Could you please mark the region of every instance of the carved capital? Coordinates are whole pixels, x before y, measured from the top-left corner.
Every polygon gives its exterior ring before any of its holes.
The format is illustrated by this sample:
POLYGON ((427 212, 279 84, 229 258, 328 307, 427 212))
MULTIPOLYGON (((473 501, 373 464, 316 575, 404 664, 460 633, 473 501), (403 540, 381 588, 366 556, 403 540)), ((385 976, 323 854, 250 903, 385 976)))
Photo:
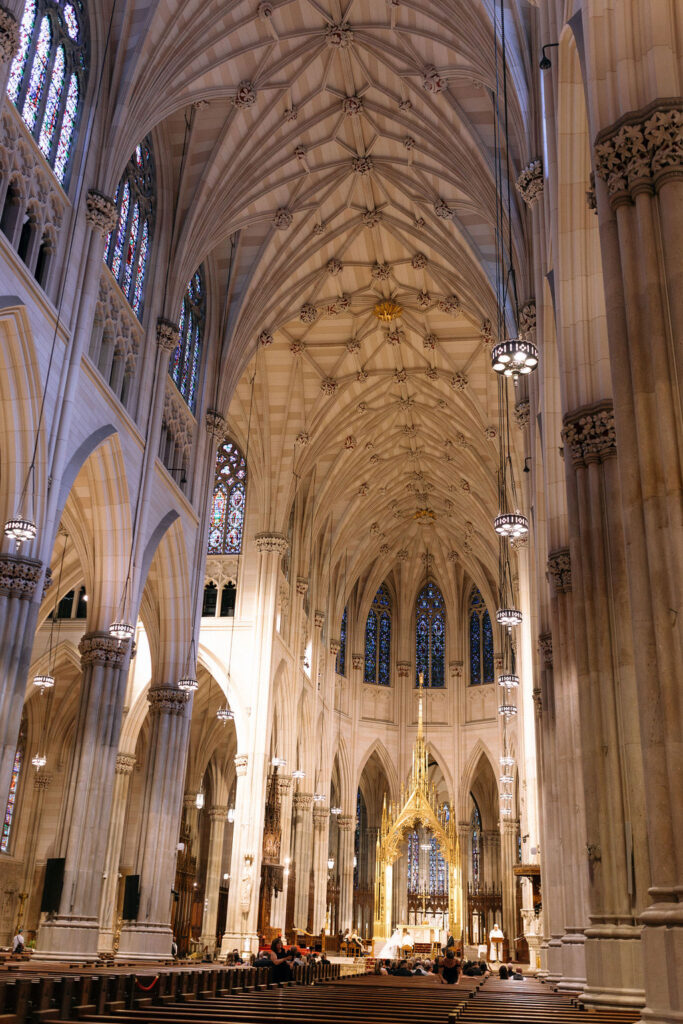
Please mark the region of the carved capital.
POLYGON ((47 790, 53 779, 52 773, 39 771, 34 776, 33 784, 35 790, 43 791, 47 790))
POLYGON ((543 166, 540 158, 529 163, 520 174, 516 182, 516 187, 525 203, 530 207, 539 197, 543 191, 543 166))
POLYGON ((134 755, 126 753, 120 753, 116 755, 115 768, 115 774, 128 775, 132 774, 136 764, 136 758, 134 755))
POLYGON ((412 663, 408 661, 398 661, 397 664, 397 674, 399 678, 408 678, 411 673, 412 663))
POLYGON ((344 832, 351 832, 355 825, 355 816, 343 815, 337 818, 339 831, 344 832))
POLYGON ((339 640, 331 639, 329 645, 329 650, 331 655, 335 657, 340 653, 341 649, 341 644, 339 640))
POLYGON ((123 668, 127 664, 131 651, 130 642, 119 640, 103 632, 91 632, 83 635, 79 643, 79 650, 81 657, 81 666, 99 665, 109 667, 117 670, 123 668))
POLYGON ((19 30, 16 18, 4 6, 0 8, 0 60, 4 62, 12 61, 17 52, 19 43, 19 30))
POLYGON ((322 830, 325 825, 329 823, 329 814, 330 816, 329 808, 325 805, 316 805, 313 809, 313 822, 316 830, 322 830))
POLYGON ((189 699, 189 693, 177 689, 165 686, 151 688, 148 693, 147 698, 150 705, 150 714, 161 714, 178 715, 182 714, 189 699))
POLYGON ((514 408, 514 418, 517 425, 520 429, 524 429, 529 424, 530 416, 530 403, 528 399, 523 399, 516 404, 514 408))
POLYGON ((463 661, 451 661, 449 664, 450 673, 452 678, 457 679, 461 678, 463 675, 463 661))
POLYGON ((568 593, 572 589, 570 553, 569 548, 562 548, 550 553, 547 562, 547 574, 557 593, 568 593))
POLYGON ((118 211, 114 200, 96 189, 89 189, 86 198, 86 211, 85 216, 87 225, 104 237, 116 228, 118 217, 118 211))
POLYGON ((593 405, 582 408, 565 416, 562 437, 564 444, 569 447, 574 467, 584 466, 592 462, 601 462, 616 455, 616 438, 613 405, 609 399, 593 405))
POLYGON ((308 590, 309 582, 307 578, 298 576, 296 579, 296 591, 298 595, 303 596, 306 594, 308 590))
POLYGON ((247 773, 248 763, 248 754, 237 754, 234 759, 234 763, 237 777, 245 777, 247 773))
POLYGON ((532 693, 532 697, 534 704, 535 710, 538 716, 541 716, 543 707, 542 702, 542 692, 540 688, 534 687, 532 693))
POLYGON ((281 555, 288 551, 289 543, 284 535, 273 532, 264 532, 255 535, 254 539, 259 553, 277 553, 281 555))
POLYGON ((309 811, 313 804, 313 794, 305 792, 295 792, 293 798, 293 804, 296 811, 309 811))
POLYGON ((358 653, 352 653, 352 666, 355 670, 359 670, 363 668, 364 658, 362 654, 358 653))
POLYGON ((43 600, 53 583, 52 569, 48 566, 45 571, 43 583, 42 596, 43 600))
POLYGON ((208 816, 211 822, 225 822, 227 818, 227 806, 223 805, 213 805, 208 811, 208 816))
POLYGON ((546 668, 552 667, 553 663, 552 633, 547 632, 539 635, 538 640, 538 649, 544 660, 544 664, 546 668))
POLYGON ((321 610, 315 610, 314 617, 314 623, 316 628, 322 628, 324 624, 325 620, 325 613, 321 610))
POLYGON ((606 181, 610 203, 613 208, 625 202, 632 202, 639 193, 657 191, 664 181, 683 175, 683 109, 679 98, 657 100, 646 108, 626 114, 614 124, 598 134, 595 147, 595 163, 597 175, 606 181))
POLYGON ((179 342, 180 336, 178 325, 171 321, 161 317, 157 319, 156 331, 157 345, 162 351, 170 353, 174 352, 179 342))
POLYGON ((2 553, 0 557, 0 595, 15 598, 30 600, 34 593, 41 573, 42 565, 41 561, 24 557, 16 554, 2 553))
POLYGON ((527 336, 536 330, 537 320, 536 304, 534 299, 528 299, 521 307, 518 311, 519 327, 520 331, 523 335, 527 336))
POLYGON ((281 798, 288 794, 292 786, 292 780, 291 776, 286 776, 278 775, 276 784, 278 795, 281 798))
POLYGON ((222 442, 226 436, 226 422, 224 416, 215 410, 209 409, 206 415, 206 428, 208 433, 211 437, 215 438, 217 442, 222 442))

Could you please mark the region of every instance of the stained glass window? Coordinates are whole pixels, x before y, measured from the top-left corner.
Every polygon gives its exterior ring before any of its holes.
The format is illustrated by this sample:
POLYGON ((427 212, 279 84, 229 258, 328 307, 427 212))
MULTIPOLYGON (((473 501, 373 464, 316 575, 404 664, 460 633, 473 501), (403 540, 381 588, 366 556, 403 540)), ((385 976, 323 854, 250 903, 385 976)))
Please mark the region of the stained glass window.
POLYGON ((176 385, 192 412, 195 412, 204 332, 206 305, 204 279, 202 267, 191 278, 184 297, 179 317, 180 340, 169 364, 169 372, 176 385))
POLYGON ((16 803, 20 774, 22 769, 24 748, 22 739, 19 744, 16 750, 10 782, 8 798, 2 826, 2 833, 0 839, 0 852, 8 853, 11 831, 16 807, 16 803))
POLYGON ((430 840, 429 863, 429 888, 431 894, 443 896, 447 891, 447 879, 446 864, 436 837, 432 836, 430 840))
POLYGON ((470 667, 470 685, 494 683, 494 665, 493 634, 491 620, 482 596, 478 588, 473 587, 470 594, 469 611, 470 667))
POLYGON ((475 802, 471 818, 471 846, 472 856, 471 861, 473 886, 478 887, 480 880, 481 834, 481 818, 478 806, 475 802))
POLYGON ((138 319, 142 320, 146 276, 150 246, 154 223, 155 200, 154 193, 154 163, 151 140, 148 136, 136 149, 129 160, 116 191, 115 200, 118 212, 117 227, 108 237, 104 258, 138 319))
POLYGON ((391 603, 388 591, 383 583, 378 590, 367 618, 365 634, 365 655, 364 682, 388 686, 391 682, 391 603))
POLYGON ((423 673, 425 686, 443 687, 445 683, 445 609, 443 597, 435 583, 429 581, 419 593, 416 604, 416 685, 419 685, 419 674, 423 673))
POLYGON ((85 13, 81 0, 27 0, 20 27, 18 51, 11 65, 7 88, 8 97, 13 101, 60 183, 66 184, 85 84, 86 70, 85 13))
POLYGON ((219 446, 216 459, 214 490, 209 522, 208 554, 240 554, 242 545, 246 496, 246 462, 237 446, 231 441, 226 441, 219 446))
POLYGON ((336 671, 338 675, 346 676, 345 666, 347 627, 347 609, 345 606, 340 625, 340 649, 336 661, 336 671))
POLYGON ((417 831, 413 831, 408 835, 408 892, 412 894, 418 893, 419 889, 419 839, 417 831))

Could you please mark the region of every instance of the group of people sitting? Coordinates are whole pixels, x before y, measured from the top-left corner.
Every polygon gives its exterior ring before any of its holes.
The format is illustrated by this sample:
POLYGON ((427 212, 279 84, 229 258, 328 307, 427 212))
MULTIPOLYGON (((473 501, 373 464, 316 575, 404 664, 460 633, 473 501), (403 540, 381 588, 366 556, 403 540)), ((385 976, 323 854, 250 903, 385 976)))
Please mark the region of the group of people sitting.
POLYGON ((296 945, 286 949, 281 937, 277 937, 271 943, 270 949, 260 951, 258 957, 253 960, 252 966, 269 968, 272 972, 271 976, 273 981, 280 985, 293 979, 293 967, 319 963, 326 964, 330 962, 323 952, 318 950, 308 953, 299 949, 296 945))
MULTIPOLYGON (((395 960, 377 960, 375 967, 375 974, 401 977, 420 976, 431 978, 443 984, 458 984, 461 976, 488 978, 492 972, 485 960, 463 960, 461 952, 448 944, 444 956, 437 956, 433 960, 416 958, 395 960)), ((497 973, 499 978, 503 980, 511 979, 523 980, 523 975, 511 964, 501 965, 497 973)))

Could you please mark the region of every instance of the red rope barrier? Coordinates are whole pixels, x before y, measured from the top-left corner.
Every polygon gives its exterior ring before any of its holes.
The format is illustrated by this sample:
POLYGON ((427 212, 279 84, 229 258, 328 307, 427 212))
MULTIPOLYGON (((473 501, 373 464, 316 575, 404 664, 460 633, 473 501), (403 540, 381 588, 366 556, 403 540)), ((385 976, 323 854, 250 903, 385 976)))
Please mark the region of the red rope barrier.
POLYGON ((135 981, 138 988, 143 991, 148 991, 152 989, 158 980, 159 976, 157 974, 154 978, 150 984, 146 986, 141 984, 136 975, 135 981))

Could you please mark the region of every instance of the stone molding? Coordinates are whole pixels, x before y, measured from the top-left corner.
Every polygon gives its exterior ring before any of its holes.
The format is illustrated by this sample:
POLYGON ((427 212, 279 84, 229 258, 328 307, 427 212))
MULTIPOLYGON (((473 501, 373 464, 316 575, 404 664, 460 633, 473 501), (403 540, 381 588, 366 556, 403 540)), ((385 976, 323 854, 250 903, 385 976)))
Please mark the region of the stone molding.
POLYGON ((321 806, 319 805, 313 808, 313 822, 315 828, 321 830, 327 822, 328 824, 330 815, 329 808, 325 805, 321 806))
POLYGON ((42 568, 42 561, 35 559, 27 558, 16 554, 2 553, 0 557, 0 595, 4 596, 30 600, 34 593, 39 580, 42 568))
POLYGON ((633 202, 638 194, 645 192, 651 194, 658 190, 665 181, 683 176, 683 108, 679 98, 659 99, 642 109, 628 113, 598 134, 594 148, 596 174, 606 182, 610 204, 614 208, 624 203, 633 202))
POLYGON ((118 220, 118 212, 114 199, 95 189, 91 189, 87 191, 85 219, 88 226, 99 233, 102 237, 106 237, 116 227, 118 220))
POLYGON ((208 434, 219 442, 223 441, 226 436, 226 421, 224 416, 216 410, 208 409, 206 415, 206 427, 208 434))
POLYGON ((452 661, 449 663, 449 667, 450 673, 452 678, 458 679, 463 676, 463 661, 452 661))
POLYGON ((325 613, 320 610, 315 610, 314 617, 314 624, 316 628, 322 628, 324 624, 325 620, 325 613))
POLYGON ((177 324, 163 317, 157 318, 156 331, 157 344, 160 349, 165 352, 172 353, 176 348, 179 342, 180 336, 180 332, 177 324))
POLYGON ((12 13, 3 6, 0 9, 0 61, 7 62, 12 61, 17 52, 19 44, 19 28, 16 19, 12 13))
POLYGON ((295 810, 301 810, 303 811, 311 809, 313 802, 313 794, 305 792, 295 792, 293 798, 293 803, 295 810))
POLYGON ((570 592, 572 588, 571 568, 570 549, 567 547, 550 552, 547 563, 547 574, 554 588, 557 593, 566 593, 570 592))
POLYGON ((562 432, 562 441, 569 447, 574 467, 584 466, 594 462, 601 462, 616 455, 616 435, 612 400, 604 400, 593 405, 584 407, 566 415, 562 432))
POLYGON ((44 791, 49 787, 53 779, 53 774, 51 773, 37 772, 34 777, 33 785, 35 790, 44 791))
POLYGON ((364 655, 357 653, 352 653, 352 665, 354 669, 358 670, 362 669, 364 660, 364 655))
POLYGON ((276 785, 277 791, 280 798, 281 798, 288 794, 292 786, 292 780, 291 776, 284 775, 278 775, 276 785))
POLYGON ((135 755, 124 753, 120 753, 116 755, 115 768, 115 773, 121 775, 131 775, 137 762, 135 755))
POLYGON ((538 640, 538 650, 542 655, 544 660, 544 664, 547 669, 553 666, 553 657, 552 634, 550 631, 539 635, 538 640))
POLYGON ((309 583, 308 579, 304 577, 298 576, 296 579, 296 593, 301 596, 303 596, 307 593, 308 589, 309 583))
POLYGON ((517 190, 526 204, 530 207, 542 194, 544 185, 543 176, 543 166, 540 158, 532 161, 522 170, 516 181, 516 186, 517 190))
POLYGON ((350 832, 355 824, 355 817, 350 815, 342 815, 337 818, 339 832, 350 832))
POLYGON ((340 653, 341 649, 341 643, 339 640, 331 639, 329 645, 329 650, 331 655, 335 657, 340 653))
POLYGON ((227 813, 228 809, 226 805, 213 805, 208 811, 208 816, 211 822, 227 821, 227 813))
POLYGON ((234 763, 237 777, 246 777, 248 766, 248 754, 237 754, 234 759, 234 763))
POLYGON ((397 674, 399 678, 408 678, 411 673, 412 663, 409 661, 398 661, 397 664, 397 674))
POLYGON ((522 430, 529 424, 530 418, 530 404, 529 399, 523 399, 514 406, 514 418, 517 425, 522 430))
POLYGON ((121 670, 127 663, 131 652, 130 642, 116 639, 108 633, 98 631, 84 634, 79 643, 79 650, 81 657, 81 668, 92 665, 99 665, 121 670))
POLYGON ((259 552, 265 554, 270 553, 285 554, 289 547, 289 543, 286 537, 280 533, 272 532, 262 532, 254 536, 254 541, 259 552))
POLYGON ((148 692, 147 699, 150 705, 150 714, 163 714, 178 715, 182 714, 189 699, 189 694, 180 690, 166 686, 159 686, 152 689, 148 692))

